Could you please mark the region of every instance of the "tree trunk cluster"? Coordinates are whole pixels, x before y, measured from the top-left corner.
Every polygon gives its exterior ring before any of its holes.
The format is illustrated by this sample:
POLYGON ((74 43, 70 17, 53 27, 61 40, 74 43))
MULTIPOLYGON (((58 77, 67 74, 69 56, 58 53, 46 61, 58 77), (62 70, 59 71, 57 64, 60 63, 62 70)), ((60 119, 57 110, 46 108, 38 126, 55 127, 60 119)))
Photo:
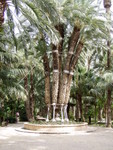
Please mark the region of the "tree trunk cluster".
MULTIPOLYGON (((55 112, 56 106, 60 106, 61 112, 61 120, 64 121, 63 116, 67 122, 68 121, 67 110, 67 105, 69 100, 73 74, 74 74, 74 69, 76 65, 81 52, 83 47, 83 43, 80 40, 80 28, 79 28, 76 26, 75 26, 71 35, 68 42, 68 48, 65 59, 63 54, 64 46, 64 35, 65 37, 64 25, 62 24, 58 24, 60 25, 55 26, 56 29, 59 33, 61 37, 61 38, 60 42, 56 45, 52 44, 52 56, 53 60, 52 67, 52 76, 50 80, 50 72, 49 59, 46 53, 43 57, 43 61, 45 74, 45 101, 48 107, 53 106, 53 121, 55 121, 55 112), (51 81, 52 84, 50 84, 51 81), (51 86, 52 85, 52 88, 51 86)), ((48 120, 48 114, 47 116, 47 122, 48 120)), ((51 108, 48 108, 48 112, 50 109, 51 108)), ((49 112, 48 113, 49 115, 49 112)))

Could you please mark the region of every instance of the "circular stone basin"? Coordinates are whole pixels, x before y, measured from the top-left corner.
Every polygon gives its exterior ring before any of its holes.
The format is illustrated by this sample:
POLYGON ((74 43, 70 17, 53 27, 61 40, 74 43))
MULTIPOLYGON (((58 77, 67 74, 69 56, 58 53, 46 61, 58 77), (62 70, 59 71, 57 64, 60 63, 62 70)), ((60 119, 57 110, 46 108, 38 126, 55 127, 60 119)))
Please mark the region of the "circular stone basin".
POLYGON ((87 123, 83 123, 77 124, 79 123, 75 124, 65 124, 57 125, 59 124, 53 125, 50 124, 46 125, 35 124, 29 123, 24 123, 24 129, 35 131, 39 132, 37 133, 48 134, 63 134, 74 133, 76 131, 85 131, 87 128, 88 123, 87 125, 87 123))

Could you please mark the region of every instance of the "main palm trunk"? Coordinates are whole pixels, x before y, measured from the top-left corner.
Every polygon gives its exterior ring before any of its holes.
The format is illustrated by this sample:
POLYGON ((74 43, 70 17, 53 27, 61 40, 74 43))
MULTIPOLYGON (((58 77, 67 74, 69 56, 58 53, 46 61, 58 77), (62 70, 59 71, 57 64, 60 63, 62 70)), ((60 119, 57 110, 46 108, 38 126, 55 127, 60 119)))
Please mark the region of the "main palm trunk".
MULTIPOLYGON (((54 85, 52 86, 56 89, 54 90, 58 90, 54 93, 56 93, 57 104, 59 104, 59 92, 61 88, 60 84, 61 86, 62 76, 62 53, 63 49, 64 35, 64 24, 59 24, 55 26, 56 29, 59 33, 61 37, 61 39, 56 47, 54 44, 52 48, 53 52, 53 79, 55 79, 54 77, 56 76, 56 81, 54 80, 56 85, 58 86, 54 86, 54 85)), ((63 123, 63 105, 62 103, 60 107, 61 111, 61 120, 63 123)), ((54 110, 53 121, 56 119, 54 119, 55 117, 55 110, 53 109, 54 110)), ((53 104, 53 108, 55 107, 53 104)), ((57 107, 58 109, 59 111, 59 107, 57 107)), ((52 103, 55 104, 56 106, 56 103, 52 103)))
POLYGON ((106 119, 106 127, 111 127, 111 89, 109 87, 107 90, 107 112, 106 116, 107 114, 106 119))
POLYGON ((82 95, 79 93, 78 97, 79 101, 80 115, 79 121, 83 121, 83 112, 82 105, 83 107, 82 102, 82 95))
POLYGON ((67 104, 69 100, 71 87, 72 79, 74 72, 74 68, 76 65, 78 60, 83 47, 83 44, 80 42, 78 45, 78 46, 75 53, 74 57, 70 63, 70 70, 67 80, 68 78, 67 83, 66 90, 66 94, 64 103, 67 104))
POLYGON ((33 74, 31 71, 30 78, 30 87, 31 85, 29 95, 29 100, 30 114, 30 118, 31 116, 30 121, 34 121, 34 110, 35 104, 34 95, 34 91, 33 78, 33 74))
POLYGON ((75 115, 77 123, 79 121, 80 111, 79 106, 78 93, 76 93, 76 111, 75 115))
POLYGON ((28 78, 29 77, 25 76, 24 81, 24 87, 26 92, 26 96, 27 98, 25 102, 26 115, 28 120, 29 122, 31 117, 30 110, 29 106, 30 106, 29 102, 28 89, 28 78))
POLYGON ((46 120, 48 123, 49 119, 49 115, 51 100, 51 96, 50 83, 50 74, 49 61, 47 54, 46 52, 43 57, 43 61, 45 76, 45 102, 48 108, 47 109, 47 118, 46 120))
POLYGON ((28 90, 28 76, 26 75, 24 79, 24 87, 26 92, 27 100, 26 99, 25 103, 26 114, 28 121, 34 121, 34 109, 35 105, 34 94, 34 90, 33 79, 33 75, 31 72, 30 77, 30 90, 28 90))
POLYGON ((50 105, 51 101, 50 90, 50 73, 49 62, 47 54, 45 53, 43 57, 44 70, 45 74, 45 103, 48 105, 50 105))
POLYGON ((70 94, 71 84, 72 80, 73 72, 74 69, 71 70, 70 67, 70 63, 73 67, 74 64, 75 66, 78 59, 79 54, 80 56, 81 49, 79 45, 78 48, 77 45, 80 35, 80 30, 79 28, 75 26, 73 30, 72 34, 69 40, 68 47, 68 51, 67 56, 65 62, 66 60, 66 64, 63 70, 62 74, 62 78, 59 79, 61 80, 60 83, 59 100, 60 105, 61 103, 61 107, 64 103, 64 116, 66 121, 68 121, 67 110, 67 105, 69 100, 70 94), (77 48, 75 55, 76 59, 76 61, 74 60, 73 59, 74 56, 73 56, 75 48, 76 46, 77 48), (71 63, 72 61, 74 61, 72 62, 74 63, 71 63))
POLYGON ((53 61, 53 76, 52 91, 52 103, 57 103, 58 90, 59 84, 59 60, 58 56, 59 58, 58 54, 58 50, 56 46, 54 44, 52 47, 53 61))
POLYGON ((62 59, 63 49, 64 35, 64 25, 62 24, 60 24, 54 27, 59 31, 57 32, 59 32, 62 39, 60 41, 58 45, 58 49, 59 61, 59 82, 58 95, 57 103, 60 104, 59 99, 59 92, 61 88, 62 74, 62 64, 63 62, 62 61, 63 57, 62 59))

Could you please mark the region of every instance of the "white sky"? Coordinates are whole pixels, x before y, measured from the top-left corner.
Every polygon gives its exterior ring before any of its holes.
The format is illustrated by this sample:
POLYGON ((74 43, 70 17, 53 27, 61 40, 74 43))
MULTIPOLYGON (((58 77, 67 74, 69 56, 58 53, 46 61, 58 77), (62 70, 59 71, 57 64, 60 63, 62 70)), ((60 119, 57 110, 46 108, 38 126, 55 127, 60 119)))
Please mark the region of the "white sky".
MULTIPOLYGON (((95 0, 95 2, 100 4, 100 8, 104 10, 105 10, 103 3, 104 0, 95 0)), ((112 3, 111 8, 112 14, 113 12, 113 0, 111 0, 111 5, 112 3)))

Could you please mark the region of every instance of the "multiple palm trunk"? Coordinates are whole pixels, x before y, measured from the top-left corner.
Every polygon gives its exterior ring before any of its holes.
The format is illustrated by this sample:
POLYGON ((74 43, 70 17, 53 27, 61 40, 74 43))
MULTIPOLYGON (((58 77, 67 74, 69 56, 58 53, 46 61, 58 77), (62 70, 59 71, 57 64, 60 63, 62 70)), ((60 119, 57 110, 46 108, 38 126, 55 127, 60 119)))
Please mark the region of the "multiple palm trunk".
MULTIPOLYGON (((65 60, 64 62, 63 49, 63 39, 65 35, 64 34, 64 25, 62 24, 60 24, 56 26, 56 28, 58 31, 62 39, 57 45, 52 45, 52 54, 53 60, 52 73, 52 80, 51 78, 52 84, 52 89, 51 87, 50 80, 50 76, 49 59, 46 53, 43 58, 45 73, 45 101, 48 107, 48 112, 50 109, 51 104, 53 107, 53 121, 57 121, 55 119, 55 112, 56 106, 60 106, 61 112, 61 121, 64 121, 64 117, 67 122, 68 120, 67 111, 67 107, 70 95, 70 91, 71 87, 72 79, 74 72, 74 68, 76 65, 81 52, 83 47, 83 44, 80 40, 79 42, 80 36, 80 28, 79 28, 76 26, 75 26, 71 35, 69 39, 68 45, 68 49, 65 60)), ((47 114, 47 116, 47 121, 50 121, 48 120, 49 118, 47 114)))

